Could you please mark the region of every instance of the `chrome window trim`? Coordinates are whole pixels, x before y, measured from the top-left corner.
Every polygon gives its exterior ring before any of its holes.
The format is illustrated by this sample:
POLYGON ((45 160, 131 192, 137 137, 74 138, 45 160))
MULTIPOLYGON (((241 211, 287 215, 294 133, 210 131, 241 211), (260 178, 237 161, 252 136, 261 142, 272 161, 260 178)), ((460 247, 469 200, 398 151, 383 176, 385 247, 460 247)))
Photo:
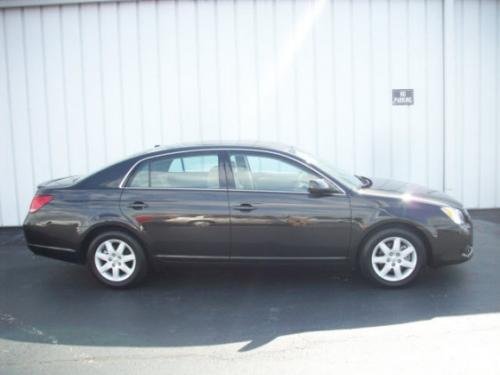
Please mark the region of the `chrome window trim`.
POLYGON ((229 189, 217 188, 183 188, 179 187, 175 188, 166 188, 156 187, 152 188, 146 187, 148 188, 142 187, 124 187, 120 189, 135 190, 153 190, 151 191, 158 190, 170 190, 174 191, 178 190, 185 191, 208 191, 219 192, 217 191, 224 192, 225 192, 229 189))
MULTIPOLYGON (((268 193, 292 194, 305 195, 310 195, 306 192, 292 191, 270 190, 256 190, 234 189, 226 189, 218 188, 220 189, 210 188, 161 188, 157 187, 153 188, 133 187, 124 187, 121 189, 134 190, 157 190, 178 191, 176 190, 185 191, 195 191, 218 192, 233 192, 268 193)), ((329 195, 345 195, 343 194, 335 194, 333 193, 329 195)))
MULTIPOLYGON (((236 189, 227 189, 227 191, 232 192, 242 192, 249 193, 247 192, 253 193, 251 192, 258 193, 272 193, 289 194, 308 195, 310 194, 307 192, 295 191, 291 191, 271 190, 256 190, 236 189)), ((336 194, 332 194, 330 195, 334 195, 336 194)))
POLYGON ((148 190, 183 190, 206 191, 226 191, 249 192, 265 192, 300 194, 309 194, 306 192, 296 192, 282 191, 260 190, 231 189, 187 188, 155 188, 129 187, 125 186, 128 179, 137 166, 141 163, 148 160, 159 158, 167 156, 188 153, 208 152, 213 151, 216 153, 221 151, 230 152, 245 152, 269 154, 279 156, 287 159, 293 162, 298 163, 307 169, 313 171, 318 175, 330 182, 341 193, 333 193, 332 196, 343 196, 347 195, 345 190, 329 177, 312 166, 301 161, 285 153, 277 151, 264 149, 239 147, 218 147, 216 148, 206 148, 182 150, 167 152, 161 154, 149 156, 141 159, 134 163, 122 179, 119 185, 119 189, 148 190))

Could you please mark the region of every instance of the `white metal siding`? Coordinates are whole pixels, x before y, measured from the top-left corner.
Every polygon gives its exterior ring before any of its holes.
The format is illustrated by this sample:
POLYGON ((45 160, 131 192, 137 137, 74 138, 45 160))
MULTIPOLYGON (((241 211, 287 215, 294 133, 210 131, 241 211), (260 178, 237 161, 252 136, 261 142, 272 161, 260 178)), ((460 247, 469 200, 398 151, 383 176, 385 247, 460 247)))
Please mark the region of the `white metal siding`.
POLYGON ((443 4, 439 1, 372 0, 300 1, 183 1, 127 2, 0 9, 0 161, 2 181, 0 188, 0 226, 21 224, 36 184, 59 176, 84 173, 124 156, 158 144, 217 139, 259 139, 297 145, 357 173, 407 180, 447 190, 470 206, 500 206, 500 161, 496 146, 499 140, 498 87, 499 3, 492 1, 467 1, 455 4, 456 54, 456 144, 445 148, 443 65, 443 4), (391 106, 391 88, 415 88, 415 106, 391 106), (443 167, 447 150, 452 150, 455 170, 445 182, 443 167))
POLYGON ((455 73, 454 77, 455 103, 455 118, 453 142, 447 155, 452 162, 449 185, 451 194, 455 196, 471 207, 500 207, 500 119, 499 115, 500 107, 500 1, 486 0, 481 1, 471 0, 462 0, 455 3, 455 73))

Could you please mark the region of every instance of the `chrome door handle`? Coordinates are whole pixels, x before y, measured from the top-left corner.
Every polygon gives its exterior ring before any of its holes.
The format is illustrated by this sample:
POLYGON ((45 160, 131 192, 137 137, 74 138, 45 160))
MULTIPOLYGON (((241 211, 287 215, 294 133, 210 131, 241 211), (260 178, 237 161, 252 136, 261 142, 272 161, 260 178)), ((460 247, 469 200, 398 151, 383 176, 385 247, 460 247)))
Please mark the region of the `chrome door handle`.
POLYGON ((256 209, 258 207, 255 207, 249 203, 242 203, 239 205, 234 207, 234 209, 243 212, 249 212, 256 209))
POLYGON ((137 210, 140 210, 147 207, 148 205, 145 203, 140 201, 136 201, 132 203, 127 207, 137 210))

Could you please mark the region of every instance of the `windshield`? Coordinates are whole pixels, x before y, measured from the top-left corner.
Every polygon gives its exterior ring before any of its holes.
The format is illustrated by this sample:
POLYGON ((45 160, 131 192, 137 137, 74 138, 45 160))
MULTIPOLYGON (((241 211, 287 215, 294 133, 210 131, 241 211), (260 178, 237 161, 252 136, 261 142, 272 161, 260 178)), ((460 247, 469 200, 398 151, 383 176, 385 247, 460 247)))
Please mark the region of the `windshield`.
POLYGON ((303 159, 308 163, 316 166, 351 189, 358 189, 363 187, 362 181, 356 177, 356 176, 336 167, 328 161, 317 158, 305 152, 298 150, 294 148, 291 152, 303 159))

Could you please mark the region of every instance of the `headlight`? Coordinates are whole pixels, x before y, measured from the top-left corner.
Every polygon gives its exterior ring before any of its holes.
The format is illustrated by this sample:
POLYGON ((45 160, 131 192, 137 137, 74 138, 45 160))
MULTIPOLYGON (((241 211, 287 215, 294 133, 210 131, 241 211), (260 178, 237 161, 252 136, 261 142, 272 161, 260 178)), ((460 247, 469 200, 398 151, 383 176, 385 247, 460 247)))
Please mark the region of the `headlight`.
POLYGON ((464 216, 461 210, 455 208, 449 207, 445 206, 447 207, 441 207, 441 210, 455 223, 459 225, 461 225, 465 223, 464 216))

